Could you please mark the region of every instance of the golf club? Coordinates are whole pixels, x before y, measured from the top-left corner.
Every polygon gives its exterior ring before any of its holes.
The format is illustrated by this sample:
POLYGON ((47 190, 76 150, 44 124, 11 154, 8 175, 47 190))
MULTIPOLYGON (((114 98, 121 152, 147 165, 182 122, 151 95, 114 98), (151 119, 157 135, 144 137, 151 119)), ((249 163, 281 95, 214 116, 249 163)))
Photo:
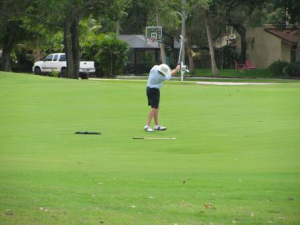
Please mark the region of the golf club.
POLYGON ((137 139, 152 140, 172 140, 177 139, 175 137, 169 138, 158 138, 152 137, 154 138, 148 137, 133 137, 133 139, 137 139))
POLYGON ((182 64, 181 63, 181 56, 182 50, 183 38, 181 34, 180 36, 180 48, 178 61, 178 65, 182 64))
POLYGON ((95 132, 83 131, 85 132, 81 131, 77 131, 79 132, 75 132, 75 134, 88 134, 97 135, 101 135, 101 133, 99 132, 95 132))

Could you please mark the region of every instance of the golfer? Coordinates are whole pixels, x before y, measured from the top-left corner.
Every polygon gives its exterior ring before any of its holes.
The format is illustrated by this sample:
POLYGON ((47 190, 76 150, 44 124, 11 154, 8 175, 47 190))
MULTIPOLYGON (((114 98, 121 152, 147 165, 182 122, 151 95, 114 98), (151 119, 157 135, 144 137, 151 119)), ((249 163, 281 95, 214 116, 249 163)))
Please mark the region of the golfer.
POLYGON ((180 69, 180 65, 179 65, 173 70, 170 69, 168 65, 164 64, 160 64, 162 65, 155 65, 150 71, 150 72, 147 84, 147 90, 146 90, 148 101, 148 105, 151 106, 151 110, 149 113, 147 123, 144 128, 146 132, 153 132, 155 130, 162 131, 166 130, 167 128, 159 125, 158 115, 160 98, 160 89, 162 86, 164 81, 166 80, 170 80, 172 75, 175 75, 180 69), (155 125, 154 130, 153 130, 150 126, 151 120, 152 122, 153 116, 154 118, 155 125))

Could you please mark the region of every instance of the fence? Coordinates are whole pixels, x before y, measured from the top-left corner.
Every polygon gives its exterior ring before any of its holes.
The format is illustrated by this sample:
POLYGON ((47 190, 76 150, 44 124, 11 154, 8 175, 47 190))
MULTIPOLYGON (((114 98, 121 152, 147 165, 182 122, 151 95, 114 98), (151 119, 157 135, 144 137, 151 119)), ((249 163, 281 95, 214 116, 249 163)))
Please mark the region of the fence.
MULTIPOLYGON (((161 63, 160 58, 160 49, 132 49, 128 54, 128 59, 125 71, 126 74, 137 74, 148 73, 153 65, 161 63)), ((215 52, 215 59, 218 69, 231 69, 235 68, 235 60, 234 56, 226 54, 221 50, 215 52)), ((208 51, 202 51, 194 59, 194 65, 196 69, 211 69, 211 57, 208 51)), ((178 57, 178 51, 174 51, 169 53, 168 61, 171 65, 169 66, 173 67, 176 65, 178 57)), ((187 55, 185 62, 188 64, 189 61, 187 55)))
MULTIPOLYGON (((215 53, 215 60, 218 68, 221 69, 234 69, 235 67, 235 63, 234 58, 228 57, 226 58, 223 54, 223 52, 218 52, 220 53, 215 53)), ((197 56, 194 60, 194 62, 195 68, 200 69, 210 69, 211 67, 211 56, 208 54, 203 54, 199 56, 197 56)))

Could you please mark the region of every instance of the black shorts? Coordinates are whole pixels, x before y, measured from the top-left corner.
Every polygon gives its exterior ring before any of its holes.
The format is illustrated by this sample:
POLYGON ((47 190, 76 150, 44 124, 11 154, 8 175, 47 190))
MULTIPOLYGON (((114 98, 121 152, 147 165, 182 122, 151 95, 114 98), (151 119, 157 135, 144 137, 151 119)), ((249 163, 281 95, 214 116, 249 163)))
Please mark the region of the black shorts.
POLYGON ((160 95, 160 90, 155 88, 151 88, 147 87, 147 91, 146 89, 148 100, 148 105, 152 107, 153 108, 157 108, 159 107, 160 95))

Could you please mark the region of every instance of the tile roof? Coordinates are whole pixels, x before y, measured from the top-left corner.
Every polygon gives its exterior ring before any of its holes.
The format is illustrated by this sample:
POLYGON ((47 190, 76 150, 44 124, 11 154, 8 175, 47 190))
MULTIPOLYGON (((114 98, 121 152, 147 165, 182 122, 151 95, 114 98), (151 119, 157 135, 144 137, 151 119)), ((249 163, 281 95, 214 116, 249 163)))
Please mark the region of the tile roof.
POLYGON ((300 30, 285 29, 283 30, 278 29, 274 28, 265 28, 265 32, 266 31, 282 39, 283 40, 293 44, 297 44, 298 42, 299 36, 297 35, 300 35, 300 30))

